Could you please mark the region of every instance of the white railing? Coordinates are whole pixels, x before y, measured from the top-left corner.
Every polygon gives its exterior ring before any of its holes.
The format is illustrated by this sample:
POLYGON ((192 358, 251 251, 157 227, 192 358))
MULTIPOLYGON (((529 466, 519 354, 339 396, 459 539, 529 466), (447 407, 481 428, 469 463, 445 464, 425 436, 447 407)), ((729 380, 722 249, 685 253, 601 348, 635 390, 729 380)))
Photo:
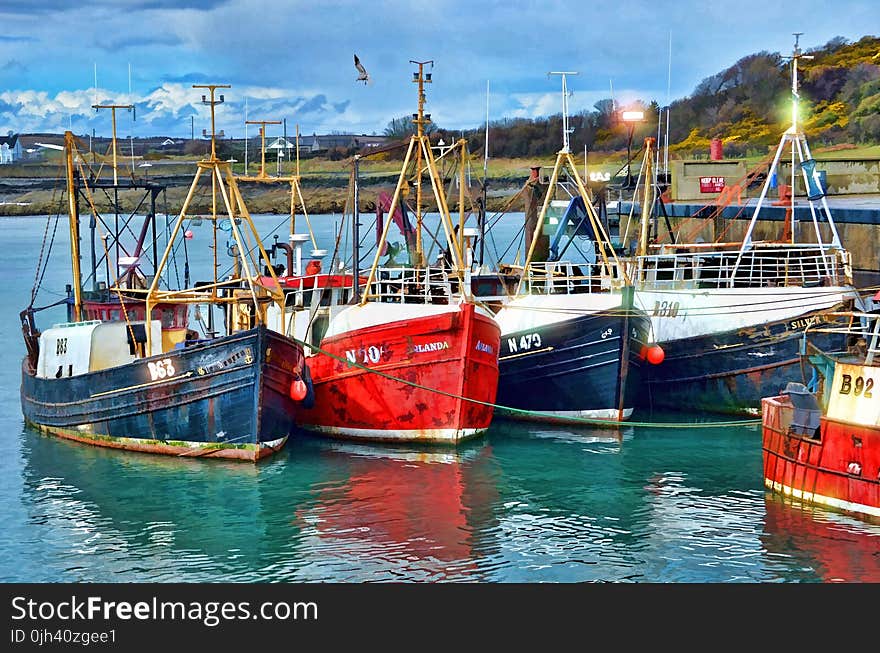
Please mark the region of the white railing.
POLYGON ((634 284, 638 287, 663 288, 709 288, 840 285, 851 285, 851 269, 848 251, 815 246, 775 244, 751 249, 741 254, 739 250, 675 252, 638 257, 635 262, 634 284))
POLYGON ((531 294, 570 294, 607 292, 622 285, 621 279, 622 275, 613 264, 611 273, 607 273, 608 269, 604 264, 574 263, 566 261, 555 261, 553 262, 532 262, 528 269, 525 290, 531 294))
POLYGON ((434 304, 439 303, 450 303, 459 290, 460 285, 457 276, 450 276, 448 269, 439 267, 413 268, 400 267, 396 268, 377 268, 376 278, 368 290, 368 297, 381 302, 434 304))

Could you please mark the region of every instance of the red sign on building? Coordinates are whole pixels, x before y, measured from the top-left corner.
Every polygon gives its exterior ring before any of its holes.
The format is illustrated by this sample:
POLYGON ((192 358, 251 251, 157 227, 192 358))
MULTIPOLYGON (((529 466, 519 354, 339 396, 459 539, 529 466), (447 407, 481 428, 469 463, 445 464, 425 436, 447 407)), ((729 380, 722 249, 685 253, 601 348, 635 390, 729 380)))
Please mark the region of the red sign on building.
POLYGON ((725 188, 725 181, 724 177, 708 176, 706 177, 700 177, 700 193, 719 193, 725 188))

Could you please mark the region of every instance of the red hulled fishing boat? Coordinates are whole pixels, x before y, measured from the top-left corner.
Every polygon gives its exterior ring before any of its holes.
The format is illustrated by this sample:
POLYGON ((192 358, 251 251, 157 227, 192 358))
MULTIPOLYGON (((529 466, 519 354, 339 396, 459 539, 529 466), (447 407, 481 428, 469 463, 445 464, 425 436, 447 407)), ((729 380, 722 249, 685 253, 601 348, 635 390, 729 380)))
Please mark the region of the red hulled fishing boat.
MULTIPOLYGON (((880 349, 880 315, 871 313, 850 313, 848 326, 833 330, 838 333, 844 330, 848 337, 846 351, 834 352, 821 351, 807 339, 807 355, 814 369, 815 391, 800 383, 789 383, 784 392, 778 396, 763 399, 763 462, 765 487, 808 504, 818 504, 874 520, 880 519, 880 386, 880 349)), ((830 326, 815 331, 830 331, 830 326)))
MULTIPOLYGON (((431 119, 424 111, 424 84, 432 80, 423 67, 430 62, 415 62, 419 68, 413 79, 419 86, 419 110, 414 116, 415 132, 410 139, 398 181, 387 212, 393 217, 401 211, 408 227, 410 214, 416 219, 410 234, 406 229, 408 264, 400 265, 390 255, 385 267, 380 266, 380 258, 389 252, 388 233, 394 219, 388 219, 377 241, 374 261, 364 280, 359 271, 358 156, 353 161, 351 190, 353 251, 351 272, 320 272, 317 266, 301 271, 301 253, 297 250, 292 272, 279 280, 287 295, 288 332, 311 348, 307 359, 316 398, 313 408, 296 414, 298 426, 323 434, 363 440, 456 443, 482 433, 490 426, 497 389, 500 331, 490 311, 474 300, 470 287, 469 268, 470 244, 465 235, 464 184, 459 182, 461 218, 454 226, 432 146, 425 130, 431 119), (428 263, 423 240, 423 176, 427 174, 439 217, 440 241, 445 250, 433 265, 428 263), (415 189, 414 207, 408 207, 405 200, 410 188, 415 189)), ((294 248, 300 247, 307 237, 290 236, 294 248)), ((456 147, 464 154, 465 142, 456 147)))

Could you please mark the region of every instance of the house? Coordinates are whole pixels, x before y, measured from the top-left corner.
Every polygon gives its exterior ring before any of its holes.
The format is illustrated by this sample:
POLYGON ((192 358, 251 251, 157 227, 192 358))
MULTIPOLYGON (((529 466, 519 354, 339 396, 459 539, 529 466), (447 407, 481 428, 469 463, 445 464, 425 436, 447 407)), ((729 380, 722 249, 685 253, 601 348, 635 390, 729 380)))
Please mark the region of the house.
POLYGON ((285 152, 281 155, 289 158, 290 152, 296 149, 296 145, 288 140, 279 137, 270 144, 266 146, 266 150, 273 150, 277 153, 283 151, 285 152))
POLYGON ((0 136, 0 164, 10 164, 22 159, 22 148, 17 134, 9 131, 7 136, 0 136))
POLYGON ((351 149, 375 148, 386 144, 388 140, 386 136, 380 136, 349 134, 341 134, 319 135, 313 134, 312 137, 306 137, 304 149, 309 152, 318 152, 336 148, 351 149))

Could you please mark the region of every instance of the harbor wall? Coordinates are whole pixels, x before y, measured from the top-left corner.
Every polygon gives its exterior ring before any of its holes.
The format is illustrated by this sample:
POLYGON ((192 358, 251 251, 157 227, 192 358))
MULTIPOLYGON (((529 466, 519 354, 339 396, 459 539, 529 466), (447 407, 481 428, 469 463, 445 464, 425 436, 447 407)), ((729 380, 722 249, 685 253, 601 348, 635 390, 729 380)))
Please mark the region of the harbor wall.
MULTIPOLYGON (((723 193, 743 198, 756 197, 761 193, 761 183, 756 183, 746 189, 744 181, 750 167, 744 160, 730 159, 717 161, 697 160, 670 160, 671 183, 670 196, 673 201, 703 200, 708 202, 717 198, 723 193), (700 181, 707 178, 723 178, 726 191, 718 192, 707 192, 707 188, 712 186, 700 181)), ((816 169, 824 174, 827 193, 836 195, 867 194, 880 193, 880 159, 858 159, 836 158, 817 161, 816 169)), ((791 177, 791 162, 782 162, 779 167, 778 180, 782 181, 791 177)), ((802 176, 798 175, 795 182, 795 193, 804 193, 802 176)), ((774 192, 778 194, 778 185, 774 192)))

